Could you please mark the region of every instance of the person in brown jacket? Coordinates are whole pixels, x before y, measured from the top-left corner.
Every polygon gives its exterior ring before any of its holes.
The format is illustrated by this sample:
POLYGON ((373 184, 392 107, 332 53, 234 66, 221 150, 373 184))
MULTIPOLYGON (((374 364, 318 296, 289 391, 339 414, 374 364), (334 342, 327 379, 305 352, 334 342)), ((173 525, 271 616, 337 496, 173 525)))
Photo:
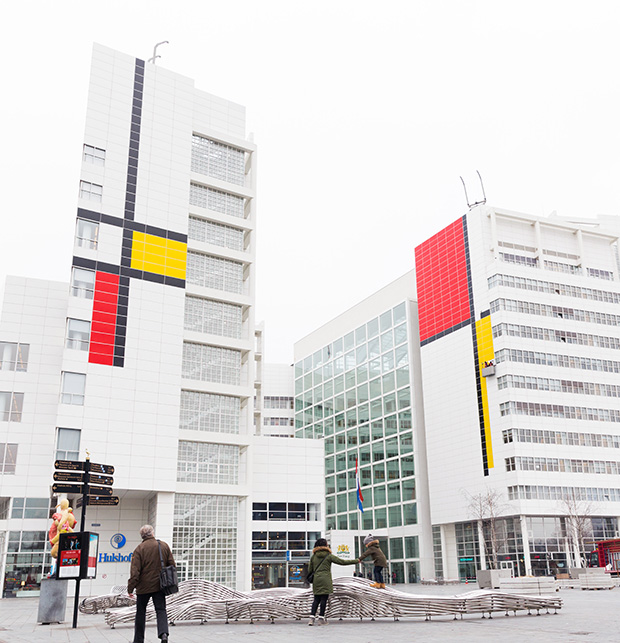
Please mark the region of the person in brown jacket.
POLYGON ((167 543, 155 539, 153 526, 145 525, 140 528, 142 542, 132 554, 130 577, 128 581, 128 593, 132 598, 135 590, 137 597, 134 636, 133 643, 144 643, 146 615, 146 609, 150 598, 152 598, 157 618, 158 637, 163 641, 168 641, 169 633, 165 596, 160 587, 160 573, 161 569, 160 548, 164 566, 176 565, 167 543))
POLYGON ((374 570, 373 570, 375 582, 370 585, 372 587, 385 589, 385 584, 383 581, 383 568, 387 566, 387 560, 379 545, 379 540, 370 534, 364 539, 364 544, 367 548, 359 557, 360 561, 369 556, 371 556, 374 564, 374 570))

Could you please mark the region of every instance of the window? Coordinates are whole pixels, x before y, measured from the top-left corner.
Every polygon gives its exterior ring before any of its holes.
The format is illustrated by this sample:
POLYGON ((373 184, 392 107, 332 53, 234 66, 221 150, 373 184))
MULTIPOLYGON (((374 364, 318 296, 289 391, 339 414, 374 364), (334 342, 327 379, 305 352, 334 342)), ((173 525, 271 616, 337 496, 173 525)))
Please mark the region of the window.
POLYGON ((80 181, 80 191, 79 195, 81 199, 82 198, 93 201, 100 202, 102 201, 103 186, 93 183, 85 181, 80 181))
POLYGON ((78 405, 84 405, 84 400, 86 377, 86 374, 67 372, 62 372, 62 383, 61 402, 65 404, 78 405))
POLYGON ((11 371, 24 372, 27 370, 27 366, 29 351, 29 344, 16 343, 0 342, 0 371, 6 370, 11 371))
POLYGON ((237 484, 239 480, 239 447, 235 445, 227 445, 186 441, 179 441, 178 446, 177 473, 177 481, 182 482, 223 484, 237 484))
MULTIPOLYGON (((16 519, 44 519, 48 518, 50 507, 50 500, 47 498, 14 498, 11 518, 16 519)), ((45 541, 45 532, 40 533, 44 536, 40 539, 45 541)), ((10 545, 8 550, 11 550, 10 545)))
POLYGON ((21 422, 23 405, 23 400, 24 394, 22 393, 6 392, 0 391, 0 421, 11 422, 21 422))
POLYGON ((57 438, 55 458, 61 460, 76 460, 79 458, 80 440, 81 432, 79 429, 59 428, 57 430, 57 438))
POLYGON ((192 138, 192 144, 191 167, 192 171, 204 174, 211 177, 243 186, 245 182, 245 151, 195 134, 192 138))
POLYGON ((13 443, 0 443, 0 474, 15 474, 18 445, 13 443))
POLYGON ((78 219, 76 227, 76 244, 80 247, 92 249, 96 249, 98 243, 99 223, 83 219, 78 219))
POLYGON ((187 283, 239 294, 243 293, 244 287, 244 264, 239 262, 190 251, 187 254, 187 283))
POLYGON ((184 329, 193 331, 238 339, 242 338, 243 320, 243 310, 242 306, 197 297, 187 296, 185 302, 184 329))
POLYGON ((95 271, 74 267, 72 272, 71 293, 74 296, 80 297, 88 299, 93 299, 94 295, 95 281, 95 271))
POLYGON ((240 251, 244 251, 244 246, 245 232, 241 229, 226 225, 189 216, 188 237, 191 239, 207 243, 240 251))
MULTIPOLYGON (((267 520, 267 503, 262 503, 254 502, 252 510, 252 520, 267 520)), ((260 540, 266 540, 266 536, 266 532, 253 532, 256 533, 260 533, 265 534, 265 538, 260 538, 260 540)), ((258 538, 253 537, 254 540, 257 540, 258 538)))
POLYGON ((105 162, 105 150, 100 148, 94 147, 90 145, 85 144, 83 150, 83 161, 97 165, 103 166, 105 162))
POLYGON ((241 381, 241 352, 236 350, 186 342, 183 346, 182 378, 228 384, 239 385, 241 381))
POLYGON ((241 409, 241 403, 239 398, 231 396, 225 396, 193 391, 181 391, 181 400, 180 428, 198 431, 212 431, 226 433, 239 433, 241 409))
POLYGON ((67 329, 65 346, 67 348, 85 351, 88 350, 89 345, 90 327, 90 322, 86 321, 68 318, 67 323, 67 329))
POLYGON ((286 520, 287 518, 286 503, 269 503, 269 511, 268 518, 271 520, 286 520))
POLYGON ((245 218, 245 199, 241 197, 193 183, 190 183, 190 204, 205 208, 231 216, 239 218, 245 218))

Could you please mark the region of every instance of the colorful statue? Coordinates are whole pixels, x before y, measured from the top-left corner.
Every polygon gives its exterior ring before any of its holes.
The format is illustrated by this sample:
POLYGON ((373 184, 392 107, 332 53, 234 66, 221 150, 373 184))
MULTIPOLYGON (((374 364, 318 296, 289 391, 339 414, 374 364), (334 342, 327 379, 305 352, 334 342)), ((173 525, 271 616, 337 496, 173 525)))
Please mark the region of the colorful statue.
POLYGON ((72 532, 77 521, 67 499, 62 499, 57 507, 57 512, 52 515, 53 523, 48 533, 48 537, 49 541, 52 546, 51 555, 53 559, 50 575, 54 574, 56 560, 58 553, 58 544, 61 533, 72 532))

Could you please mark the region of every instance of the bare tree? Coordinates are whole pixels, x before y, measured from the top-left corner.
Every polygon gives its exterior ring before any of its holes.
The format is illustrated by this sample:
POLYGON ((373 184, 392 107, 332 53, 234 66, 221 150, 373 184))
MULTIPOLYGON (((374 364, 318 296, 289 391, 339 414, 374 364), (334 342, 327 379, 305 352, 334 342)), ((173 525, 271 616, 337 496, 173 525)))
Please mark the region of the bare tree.
POLYGON ((560 507, 565 520, 567 540, 572 549, 575 566, 580 567, 586 566, 583 557, 586 551, 586 541, 592 540, 593 536, 592 525, 591 519, 595 512, 595 507, 590 501, 584 500, 577 495, 573 489, 568 494, 564 495, 560 503, 560 507))
POLYGON ((507 541, 507 535, 505 522, 501 517, 507 507, 501 492, 493 489, 487 489, 486 491, 473 495, 467 494, 469 501, 468 511, 471 517, 475 519, 481 527, 482 538, 487 566, 491 569, 499 568, 498 559, 498 554, 507 541))

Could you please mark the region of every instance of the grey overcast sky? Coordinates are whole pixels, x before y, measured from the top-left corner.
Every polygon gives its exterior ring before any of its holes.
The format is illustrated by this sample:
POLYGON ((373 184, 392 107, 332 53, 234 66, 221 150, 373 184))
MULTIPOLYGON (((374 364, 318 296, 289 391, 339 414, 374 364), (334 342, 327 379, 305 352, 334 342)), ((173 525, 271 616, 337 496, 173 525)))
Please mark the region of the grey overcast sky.
POLYGON ((0 48, 3 90, 0 111, 2 213, 0 232, 0 275, 13 274, 67 281, 69 275, 92 42, 97 42, 147 60, 157 41, 171 41, 160 49, 160 65, 195 79, 196 87, 247 106, 247 126, 259 148, 258 177, 257 318, 266 322, 266 361, 292 362, 292 343, 413 267, 413 247, 467 211, 459 174, 467 180, 472 201, 481 197, 475 171, 481 171, 489 204, 532 214, 578 216, 620 213, 620 4, 605 0, 479 0, 312 0, 176 0, 36 1, 4 3, 0 48))

